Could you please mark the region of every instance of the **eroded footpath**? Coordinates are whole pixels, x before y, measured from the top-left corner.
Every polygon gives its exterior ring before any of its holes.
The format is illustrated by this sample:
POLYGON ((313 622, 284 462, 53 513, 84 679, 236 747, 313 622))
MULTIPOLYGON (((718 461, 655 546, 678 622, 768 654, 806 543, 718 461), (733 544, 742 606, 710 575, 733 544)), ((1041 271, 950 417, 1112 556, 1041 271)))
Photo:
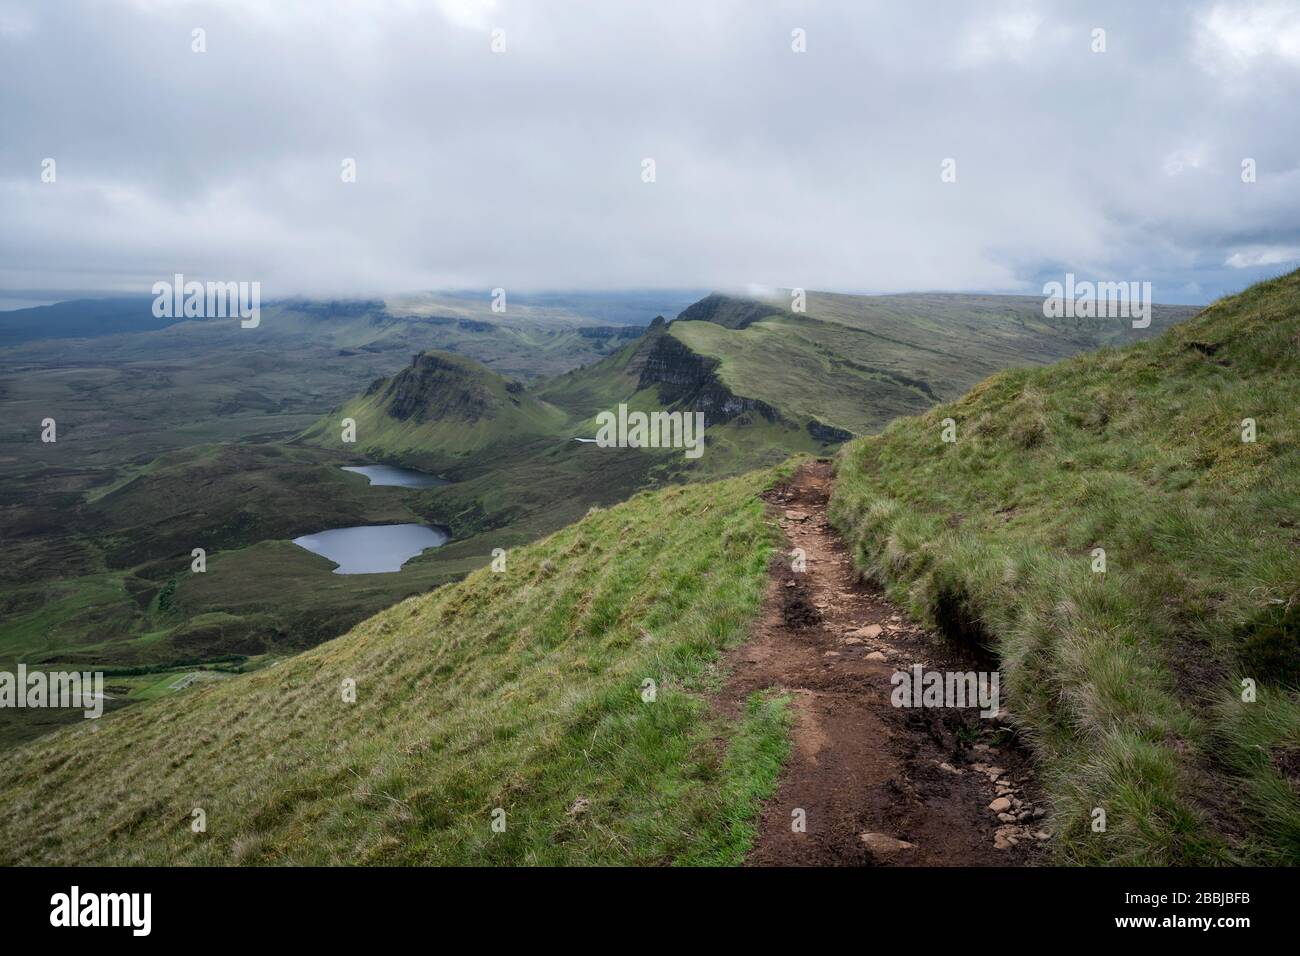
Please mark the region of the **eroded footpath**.
POLYGON ((767 505, 794 548, 803 549, 807 566, 796 573, 789 553, 774 560, 763 612, 750 641, 729 653, 731 674, 718 703, 733 710, 754 691, 789 693, 794 713, 791 750, 773 797, 766 804, 748 865, 1021 865, 1043 861, 1050 834, 1026 753, 1017 745, 1004 717, 980 718, 978 708, 910 708, 891 705, 892 674, 919 664, 927 671, 982 671, 991 667, 917 624, 872 585, 857 581, 848 551, 826 518, 833 478, 829 462, 805 464, 788 483, 767 493, 767 505))

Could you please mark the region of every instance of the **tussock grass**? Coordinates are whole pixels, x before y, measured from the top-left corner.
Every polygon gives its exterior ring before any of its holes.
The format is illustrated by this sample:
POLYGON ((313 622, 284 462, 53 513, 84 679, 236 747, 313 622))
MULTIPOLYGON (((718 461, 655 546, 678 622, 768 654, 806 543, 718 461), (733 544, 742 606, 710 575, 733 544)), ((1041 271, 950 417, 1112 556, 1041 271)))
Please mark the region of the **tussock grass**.
POLYGON ((1223 300, 1156 339, 1074 358, 1048 368, 999 372, 959 399, 847 446, 841 454, 831 518, 847 537, 860 567, 912 610, 960 639, 983 641, 1000 655, 1010 705, 1041 759, 1066 862, 1131 864, 1300 863, 1300 696, 1297 692, 1300 646, 1300 419, 1300 271, 1223 300), (958 443, 941 443, 941 421, 957 421, 958 443), (1241 680, 1256 681, 1259 700, 1243 704, 1241 680), (1256 420, 1258 441, 1242 443, 1241 421, 1256 420), (1092 572, 1094 548, 1105 549, 1107 572, 1092 572), (1106 832, 1092 829, 1094 807, 1106 811, 1106 832))
POLYGON ((507 556, 506 572, 476 571, 460 582, 400 603, 332 641, 266 669, 60 731, 8 754, 0 792, 0 863, 229 864, 729 864, 738 862, 751 841, 758 807, 772 788, 787 745, 785 700, 755 696, 736 720, 711 712, 704 697, 720 681, 719 651, 743 639, 761 603, 774 536, 756 497, 775 473, 765 472, 725 481, 643 493, 507 556), (191 832, 193 809, 206 811, 206 833, 191 832), (356 681, 356 703, 343 703, 342 684, 356 681), (505 810, 505 832, 491 829, 495 808, 505 810), (656 700, 642 701, 645 680, 656 682, 656 700))

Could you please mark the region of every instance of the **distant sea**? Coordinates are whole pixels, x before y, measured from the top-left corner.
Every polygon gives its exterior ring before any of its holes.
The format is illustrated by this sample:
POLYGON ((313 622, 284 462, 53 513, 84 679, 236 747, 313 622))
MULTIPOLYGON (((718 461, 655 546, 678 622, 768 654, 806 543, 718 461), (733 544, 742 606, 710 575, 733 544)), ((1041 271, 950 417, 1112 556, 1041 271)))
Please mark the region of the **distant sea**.
POLYGON ((0 295, 0 312, 50 305, 55 303, 61 300, 56 300, 46 299, 42 300, 17 298, 7 298, 0 295))

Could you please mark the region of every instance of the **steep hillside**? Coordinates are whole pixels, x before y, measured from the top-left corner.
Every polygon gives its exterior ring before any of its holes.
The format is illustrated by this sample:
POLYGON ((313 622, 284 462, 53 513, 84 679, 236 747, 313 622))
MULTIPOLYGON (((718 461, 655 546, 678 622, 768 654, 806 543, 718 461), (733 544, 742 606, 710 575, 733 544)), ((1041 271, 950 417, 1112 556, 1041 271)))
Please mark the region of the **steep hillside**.
POLYGON ((802 423, 811 434, 840 441, 876 430, 895 417, 923 410, 939 399, 926 379, 873 364, 872 341, 804 317, 769 318, 736 332, 708 322, 674 322, 671 333, 690 351, 705 358, 716 371, 716 377, 731 392, 746 396, 763 396, 764 404, 788 419, 802 423))
MULTIPOLYGON (((700 337, 683 335, 683 329, 702 327, 724 333, 724 327, 703 321, 678 321, 667 323, 657 316, 641 338, 599 362, 538 385, 537 396, 566 409, 589 430, 591 418, 622 401, 640 409, 670 408, 703 412, 715 445, 725 445, 727 438, 769 443, 787 453, 832 448, 851 436, 802 413, 787 414, 766 398, 774 392, 762 386, 739 393, 723 375, 722 360, 698 348, 700 337), (739 433, 747 427, 753 435, 739 433)), ((776 343, 778 353, 785 354, 785 343, 776 343)), ((703 302, 722 302, 721 297, 713 296, 703 302)), ((682 315, 696 311, 694 306, 682 315)))
POLYGON ((1134 329, 1128 319, 1046 319, 1040 298, 964 295, 863 296, 808 293, 806 314, 794 314, 776 300, 760 302, 713 294, 682 313, 668 330, 694 353, 713 362, 718 380, 732 395, 760 401, 818 435, 846 437, 876 432, 897 416, 922 412, 939 400, 955 398, 987 376, 1010 366, 1042 364, 1108 344, 1126 344, 1143 339, 1196 312, 1185 306, 1155 306, 1150 329, 1134 329))
POLYGON ((449 353, 427 352, 416 355, 409 366, 391 378, 375 380, 363 395, 324 417, 304 434, 304 440, 327 447, 424 463, 440 468, 452 467, 470 455, 559 433, 568 420, 564 412, 532 396, 520 383, 508 381, 475 361, 449 353), (355 443, 345 442, 342 422, 347 418, 356 422, 355 443))
POLYGON ((737 863, 749 844, 759 803, 771 790, 787 744, 784 700, 755 696, 738 720, 712 713, 702 697, 717 682, 718 651, 743 638, 762 598, 774 536, 756 496, 775 476, 763 474, 643 494, 507 556, 506 571, 479 570, 458 583, 390 608, 329 643, 264 670, 75 725, 8 754, 0 789, 0 863, 592 864, 737 863), (191 829, 198 808, 207 816, 205 833, 191 829), (492 828, 497 807, 504 812, 504 832, 492 828))
POLYGON ((1000 372, 958 400, 847 446, 841 454, 832 517, 850 541, 861 568, 914 610, 960 640, 986 644, 999 654, 1009 704, 1040 753, 1064 852, 1072 861, 1143 864, 1300 861, 1300 464, 1300 273, 1293 273, 1219 302, 1154 340, 1075 358, 1049 368, 1000 372), (1242 441, 1247 418, 1257 429, 1254 441, 1242 441), (957 441, 941 440, 949 418, 957 441))
POLYGON ((882 349, 959 355, 977 367, 966 372, 982 378, 1006 366, 1016 364, 1042 364, 1108 345, 1121 345, 1152 336, 1197 314, 1199 306, 1153 304, 1150 327, 1136 330, 1127 319, 1069 317, 1049 318, 1044 316, 1042 296, 986 295, 959 293, 918 293, 875 296, 809 292, 806 298, 807 315, 873 335, 882 349))
POLYGON ((458 471, 457 482, 428 495, 427 519, 451 528, 456 537, 487 534, 504 544, 519 543, 578 519, 592 505, 608 506, 639 490, 686 481, 730 476, 780 463, 795 452, 823 453, 832 450, 839 439, 818 437, 759 402, 735 397, 718 381, 715 361, 693 354, 667 331, 670 327, 658 316, 645 334, 602 361, 538 384, 531 393, 537 400, 568 414, 568 424, 555 436, 491 456, 479 456, 458 471), (686 459, 680 449, 606 448, 573 440, 595 435, 597 414, 621 405, 648 412, 667 408, 706 413, 706 451, 699 459, 686 459))

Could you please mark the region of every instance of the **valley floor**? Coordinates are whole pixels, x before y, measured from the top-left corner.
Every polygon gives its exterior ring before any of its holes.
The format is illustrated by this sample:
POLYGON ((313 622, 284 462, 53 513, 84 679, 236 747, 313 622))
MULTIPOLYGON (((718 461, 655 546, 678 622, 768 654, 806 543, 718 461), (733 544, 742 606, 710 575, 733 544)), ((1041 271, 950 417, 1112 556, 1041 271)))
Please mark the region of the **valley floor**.
POLYGON ((779 521, 794 548, 803 550, 807 568, 794 572, 789 556, 775 558, 763 608, 752 639, 729 653, 730 677, 721 696, 724 708, 735 711, 757 691, 789 693, 794 717, 792 744, 775 795, 766 803, 754 847, 746 861, 751 865, 997 865, 1032 863, 1042 858, 1050 835, 1026 754, 1016 745, 1013 731, 1000 718, 980 719, 977 710, 895 708, 891 703, 891 675, 919 663, 928 671, 992 671, 996 666, 974 654, 968 656, 915 623, 874 586, 857 581, 847 549, 826 520, 832 481, 829 463, 803 465, 790 482, 765 493, 771 519, 779 521), (1002 819, 990 805, 1000 798, 1009 802, 1002 819), (803 810, 804 831, 793 824, 803 810))

